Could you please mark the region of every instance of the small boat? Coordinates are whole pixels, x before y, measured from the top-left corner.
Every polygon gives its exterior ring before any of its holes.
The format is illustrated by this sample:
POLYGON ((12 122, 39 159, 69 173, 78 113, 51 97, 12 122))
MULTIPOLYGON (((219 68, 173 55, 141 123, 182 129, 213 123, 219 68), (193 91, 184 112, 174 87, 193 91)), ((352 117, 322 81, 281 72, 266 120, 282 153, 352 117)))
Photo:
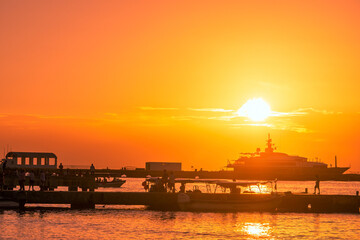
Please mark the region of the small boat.
MULTIPOLYGON (((282 200, 282 195, 272 191, 270 192, 263 192, 262 190, 264 185, 271 183, 272 186, 273 181, 263 182, 235 182, 225 181, 204 181, 207 185, 212 184, 216 184, 214 193, 202 193, 198 188, 194 187, 194 191, 183 192, 178 194, 178 205, 181 211, 212 211, 216 212, 255 211, 276 211, 282 200), (220 187, 223 190, 222 193, 216 193, 216 189, 220 187), (244 187, 247 188, 242 194, 240 189, 244 187), (231 190, 229 194, 227 190, 231 190)), ((206 189, 211 189, 208 185, 206 189)), ((196 182, 200 182, 198 179, 196 182)), ((187 180, 188 184, 189 180, 187 180)))
POLYGON ((109 182, 105 181, 101 181, 101 182, 96 181, 96 187, 109 188, 120 188, 126 181, 127 180, 117 179, 115 178, 114 180, 109 182))

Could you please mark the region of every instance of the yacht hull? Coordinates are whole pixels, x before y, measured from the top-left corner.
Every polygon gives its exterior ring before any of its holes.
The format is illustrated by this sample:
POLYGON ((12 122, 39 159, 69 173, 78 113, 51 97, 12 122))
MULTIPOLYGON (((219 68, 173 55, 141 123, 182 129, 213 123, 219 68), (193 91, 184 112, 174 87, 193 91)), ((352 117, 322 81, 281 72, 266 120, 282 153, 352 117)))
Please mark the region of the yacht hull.
POLYGON ((178 195, 178 201, 179 209, 183 211, 194 211, 217 212, 243 212, 241 211, 250 212, 256 211, 261 212, 271 212, 275 211, 281 203, 282 198, 283 197, 275 194, 213 194, 199 193, 187 194, 183 193, 178 195))

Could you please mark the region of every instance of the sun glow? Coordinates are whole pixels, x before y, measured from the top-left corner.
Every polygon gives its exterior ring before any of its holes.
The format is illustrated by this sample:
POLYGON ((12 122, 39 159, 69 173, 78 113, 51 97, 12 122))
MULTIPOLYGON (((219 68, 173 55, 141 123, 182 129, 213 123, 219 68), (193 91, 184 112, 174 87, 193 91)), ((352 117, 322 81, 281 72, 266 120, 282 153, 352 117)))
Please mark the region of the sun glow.
POLYGON ((263 121, 268 117, 269 117, 271 113, 271 109, 268 103, 266 103, 263 99, 259 98, 254 98, 249 100, 237 111, 237 115, 247 117, 253 121, 263 121))
POLYGON ((239 232, 243 232, 244 233, 248 236, 251 236, 255 238, 262 237, 269 237, 271 232, 271 228, 268 223, 254 223, 248 222, 243 225, 239 225, 238 228, 239 228, 239 232))

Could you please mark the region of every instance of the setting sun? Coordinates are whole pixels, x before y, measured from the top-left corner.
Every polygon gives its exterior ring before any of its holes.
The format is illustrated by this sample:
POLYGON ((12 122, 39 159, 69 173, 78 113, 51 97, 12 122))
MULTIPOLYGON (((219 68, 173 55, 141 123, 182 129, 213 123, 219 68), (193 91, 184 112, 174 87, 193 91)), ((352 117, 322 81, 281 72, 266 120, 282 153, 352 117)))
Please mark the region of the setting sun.
POLYGON ((270 116, 271 112, 271 108, 270 108, 269 104, 262 99, 260 98, 254 98, 249 100, 237 111, 237 115, 247 117, 253 121, 263 121, 270 116))

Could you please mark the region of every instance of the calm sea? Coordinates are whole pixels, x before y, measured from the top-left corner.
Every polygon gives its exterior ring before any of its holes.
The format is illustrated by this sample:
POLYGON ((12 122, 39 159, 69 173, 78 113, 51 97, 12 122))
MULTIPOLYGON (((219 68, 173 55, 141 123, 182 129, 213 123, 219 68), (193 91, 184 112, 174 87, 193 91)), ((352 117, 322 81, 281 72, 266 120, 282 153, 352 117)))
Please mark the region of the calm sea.
MULTIPOLYGON (((72 210, 65 206, 58 205, 47 208, 31 205, 27 210, 22 212, 13 210, 0 210, 0 239, 360 239, 360 214, 319 214, 285 213, 203 213, 160 211, 147 210, 144 206, 98 206, 92 210, 72 210)), ((343 194, 354 195, 356 191, 360 189, 360 182, 321 182, 321 191, 325 194, 343 194)), ((294 182, 278 181, 278 191, 303 192, 306 187, 311 193, 315 182, 294 182)), ((127 179, 127 183, 119 190, 123 191, 143 191, 141 185, 142 179, 127 179)), ((114 191, 114 189, 106 189, 106 191, 114 191)))

